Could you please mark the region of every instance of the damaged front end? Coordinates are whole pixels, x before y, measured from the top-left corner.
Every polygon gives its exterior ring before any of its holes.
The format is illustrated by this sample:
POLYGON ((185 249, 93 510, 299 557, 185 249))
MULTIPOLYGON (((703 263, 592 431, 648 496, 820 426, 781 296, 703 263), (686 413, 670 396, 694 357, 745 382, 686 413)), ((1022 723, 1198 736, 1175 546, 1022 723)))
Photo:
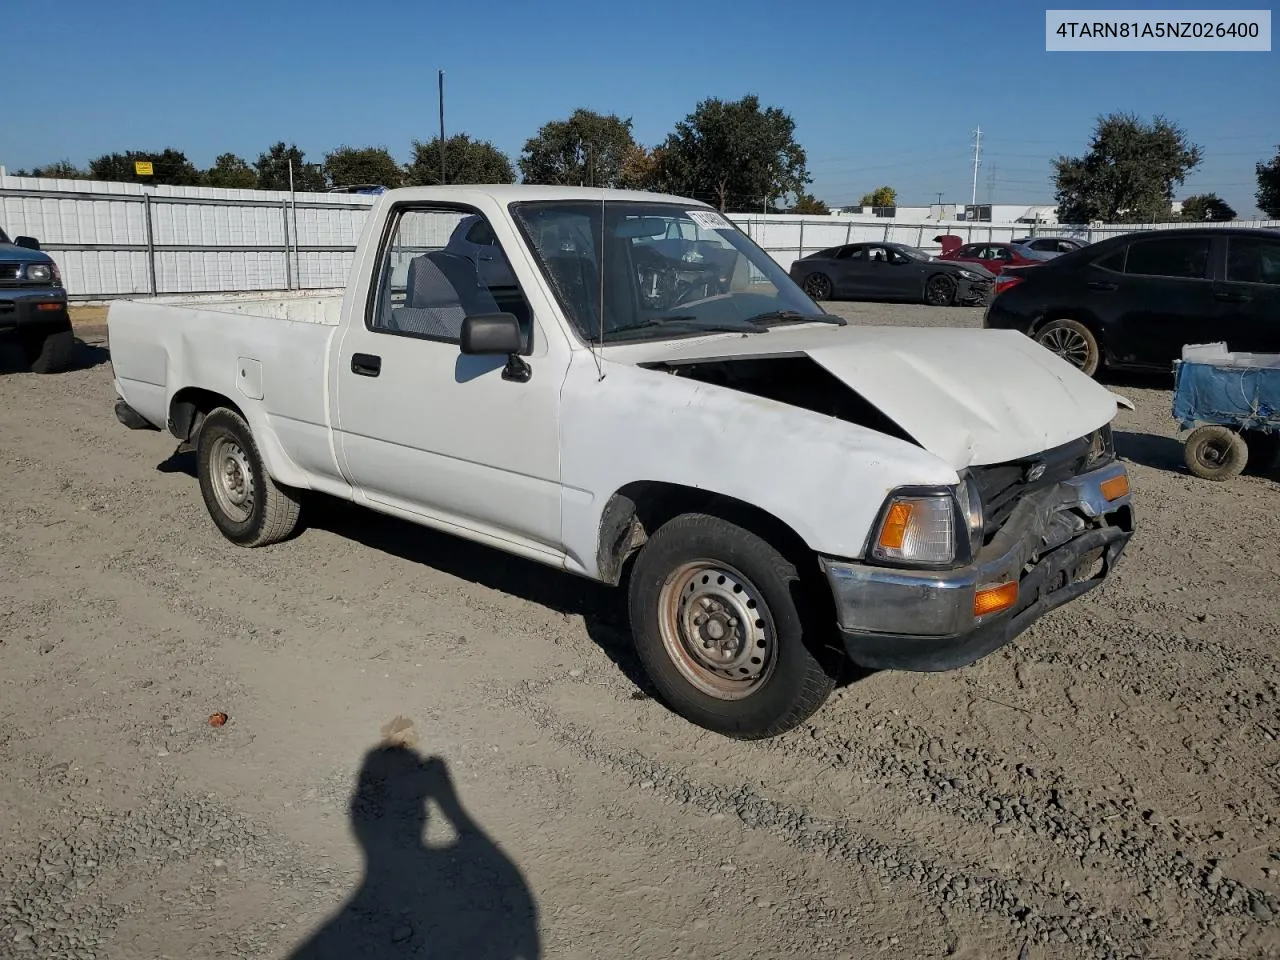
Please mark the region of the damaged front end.
MULTIPOLYGON (((835 598, 839 625, 849 657, 870 669, 948 670, 974 662, 1008 642, 1044 614, 1098 586, 1111 572, 1133 533, 1133 515, 1127 471, 1110 453, 1108 432, 1100 431, 1070 445, 1023 461, 972 469, 965 477, 981 497, 983 520, 967 551, 960 542, 959 565, 914 569, 877 560, 874 543, 860 563, 824 557, 821 561, 835 598)), ((874 536, 883 541, 887 524, 883 519, 874 536)))

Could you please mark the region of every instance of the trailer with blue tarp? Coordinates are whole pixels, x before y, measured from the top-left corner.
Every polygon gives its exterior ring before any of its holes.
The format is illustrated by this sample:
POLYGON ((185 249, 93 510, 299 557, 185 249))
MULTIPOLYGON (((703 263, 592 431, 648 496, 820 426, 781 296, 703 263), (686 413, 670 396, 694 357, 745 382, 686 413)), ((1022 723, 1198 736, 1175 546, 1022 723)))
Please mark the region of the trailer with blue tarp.
POLYGON ((1191 431, 1184 443, 1184 459, 1192 474, 1206 479, 1225 480, 1241 473, 1250 463, 1257 471, 1273 464, 1280 446, 1280 354, 1230 353, 1224 343, 1184 346, 1182 359, 1176 362, 1172 412, 1181 429, 1191 431))

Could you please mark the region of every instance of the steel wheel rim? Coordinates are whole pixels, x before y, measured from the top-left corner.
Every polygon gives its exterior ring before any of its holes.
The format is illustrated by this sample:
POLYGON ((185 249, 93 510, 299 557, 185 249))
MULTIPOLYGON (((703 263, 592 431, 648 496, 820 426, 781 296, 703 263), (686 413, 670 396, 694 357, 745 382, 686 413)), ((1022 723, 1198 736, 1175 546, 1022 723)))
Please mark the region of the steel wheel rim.
POLYGON ((777 662, 776 635, 762 595, 750 580, 730 566, 710 560, 694 560, 679 567, 666 578, 659 596, 659 629, 664 648, 682 677, 703 693, 720 700, 740 700, 756 692, 771 676, 777 662))
POLYGON ((1086 366, 1090 353, 1089 344, 1082 334, 1072 329, 1059 327, 1044 332, 1039 339, 1039 343, 1082 370, 1086 366))
POLYGON ((228 437, 220 437, 214 443, 210 452, 209 471, 213 492, 219 507, 227 517, 238 523, 246 522, 252 514, 255 500, 255 478, 248 456, 238 442, 228 437))
POLYGON ((1229 460, 1230 446, 1229 442, 1217 437, 1210 437, 1198 444, 1195 452, 1196 458, 1201 466, 1212 469, 1220 468, 1229 460))
POLYGON ((942 277, 936 277, 929 281, 927 295, 930 303, 936 305, 944 303, 951 299, 952 291, 950 281, 942 277))
POLYGON ((825 278, 818 275, 811 275, 805 279, 804 288, 805 292, 811 297, 819 300, 826 299, 829 295, 829 290, 830 284, 825 278))

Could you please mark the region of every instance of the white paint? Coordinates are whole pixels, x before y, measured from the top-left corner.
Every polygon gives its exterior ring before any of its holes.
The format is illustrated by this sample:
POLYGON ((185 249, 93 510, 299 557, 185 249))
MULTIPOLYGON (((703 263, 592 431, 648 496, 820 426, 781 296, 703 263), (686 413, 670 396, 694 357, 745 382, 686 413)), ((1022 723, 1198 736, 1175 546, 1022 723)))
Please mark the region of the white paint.
POLYGON ((653 195, 553 187, 416 188, 382 195, 365 222, 344 297, 205 298, 184 303, 118 301, 107 317, 117 390, 146 419, 163 426, 178 392, 192 386, 238 399, 271 474, 284 484, 321 491, 588 576, 596 576, 600 519, 611 497, 628 483, 661 482, 712 491, 756 505, 791 526, 815 552, 858 558, 886 494, 897 486, 955 484, 961 467, 1027 455, 1082 435, 1114 417, 1115 397, 1019 333, 978 330, 906 330, 812 324, 750 336, 726 335, 612 346, 592 354, 576 336, 511 219, 507 204, 518 199, 654 199, 653 195), (484 213, 507 254, 534 316, 533 377, 524 384, 501 379, 502 358, 463 357, 456 345, 371 332, 364 323, 381 231, 391 202, 437 202, 446 197, 484 213), (638 365, 653 360, 807 354, 871 401, 918 439, 920 446, 837 419, 638 365), (362 378, 350 369, 355 352, 382 357, 381 375, 362 378))

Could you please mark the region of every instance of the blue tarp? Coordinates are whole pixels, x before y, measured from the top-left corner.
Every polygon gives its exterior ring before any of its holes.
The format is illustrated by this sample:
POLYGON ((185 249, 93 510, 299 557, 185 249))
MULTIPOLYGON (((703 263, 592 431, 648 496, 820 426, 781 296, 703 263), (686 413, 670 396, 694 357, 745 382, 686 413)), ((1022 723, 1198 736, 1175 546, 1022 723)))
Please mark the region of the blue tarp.
POLYGON ((1280 366, 1236 365, 1182 361, 1176 364, 1173 415, 1185 430, 1200 424, 1219 424, 1247 429, 1280 429, 1280 366))

